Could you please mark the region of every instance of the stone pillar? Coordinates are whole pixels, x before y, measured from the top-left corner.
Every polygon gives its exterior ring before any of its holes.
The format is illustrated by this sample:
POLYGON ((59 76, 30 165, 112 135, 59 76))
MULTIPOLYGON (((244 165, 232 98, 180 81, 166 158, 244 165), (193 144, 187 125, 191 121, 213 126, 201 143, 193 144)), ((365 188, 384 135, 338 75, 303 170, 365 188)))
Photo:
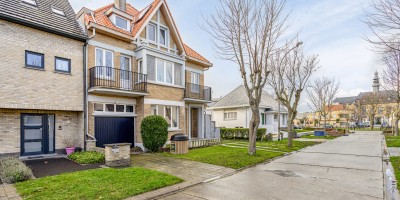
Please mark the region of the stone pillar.
POLYGON ((118 144, 105 144, 105 164, 106 166, 115 167, 121 167, 130 166, 131 162, 130 153, 130 149, 131 143, 120 143, 118 144))

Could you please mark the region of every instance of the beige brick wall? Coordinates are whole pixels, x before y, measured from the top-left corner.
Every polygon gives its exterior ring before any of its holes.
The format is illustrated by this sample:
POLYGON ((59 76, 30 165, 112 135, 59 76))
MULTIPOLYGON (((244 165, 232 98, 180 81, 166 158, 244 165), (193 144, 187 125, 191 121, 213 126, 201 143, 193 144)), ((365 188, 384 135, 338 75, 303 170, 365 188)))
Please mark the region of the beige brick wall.
POLYGON ((2 20, 0 20, 0 81, 0 108, 38 109, 53 110, 64 110, 83 111, 83 74, 83 43, 78 41, 53 34, 30 28, 2 20), (44 70, 37 70, 25 68, 25 50, 27 50, 44 54, 45 63, 44 70), (65 74, 55 73, 55 56, 64 58, 71 59, 71 74, 65 74))
POLYGON ((183 88, 179 88, 161 85, 156 84, 148 83, 147 87, 148 89, 148 91, 149 95, 145 97, 151 99, 157 99, 173 101, 183 101, 184 95, 184 90, 183 88))
POLYGON ((61 111, 30 110, 0 109, 0 154, 9 153, 20 153, 20 141, 21 131, 20 126, 21 120, 21 114, 31 113, 54 114, 56 122, 55 121, 56 149, 62 149, 66 146, 63 143, 64 134, 65 135, 71 136, 76 138, 79 144, 76 144, 80 147, 83 147, 83 112, 61 111), (61 125, 61 131, 59 128, 61 125))

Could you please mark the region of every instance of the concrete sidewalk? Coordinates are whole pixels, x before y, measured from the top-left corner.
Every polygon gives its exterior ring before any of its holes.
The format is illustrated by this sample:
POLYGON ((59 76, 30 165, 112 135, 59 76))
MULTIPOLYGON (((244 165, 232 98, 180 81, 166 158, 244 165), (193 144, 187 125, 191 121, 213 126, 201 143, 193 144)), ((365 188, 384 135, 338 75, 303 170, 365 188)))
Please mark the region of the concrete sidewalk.
POLYGON ((360 199, 364 200, 369 199, 384 199, 384 194, 382 164, 382 137, 379 132, 356 132, 355 134, 338 138, 319 145, 304 149, 301 151, 278 159, 266 164, 262 164, 231 176, 208 183, 189 188, 179 193, 163 198, 164 199, 241 199, 272 199, 283 200, 287 199, 306 200, 316 200, 325 199, 336 200, 350 199, 355 200, 360 199))

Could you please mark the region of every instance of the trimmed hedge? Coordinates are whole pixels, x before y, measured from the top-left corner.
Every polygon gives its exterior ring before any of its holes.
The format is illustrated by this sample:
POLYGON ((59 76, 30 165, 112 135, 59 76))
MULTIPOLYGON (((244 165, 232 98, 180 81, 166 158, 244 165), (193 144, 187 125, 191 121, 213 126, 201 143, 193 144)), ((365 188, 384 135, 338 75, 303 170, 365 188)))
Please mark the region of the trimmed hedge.
MULTIPOLYGON (((249 137, 249 129, 247 128, 222 128, 220 129, 221 139, 248 139, 249 137)), ((264 128, 259 128, 257 132, 257 140, 261 140, 262 136, 266 134, 267 130, 264 128)))
POLYGON ((5 157, 0 159, 0 177, 3 182, 6 183, 12 184, 13 183, 25 181, 29 179, 33 176, 32 173, 31 169, 24 164, 20 159, 13 157, 5 157))
POLYGON ((86 151, 84 152, 76 152, 69 155, 68 154, 68 158, 78 163, 83 164, 89 164, 104 163, 105 161, 105 156, 104 154, 93 151, 86 151))
POLYGON ((167 142, 168 136, 168 126, 167 122, 163 117, 154 115, 155 116, 149 116, 144 118, 141 124, 141 131, 143 143, 144 147, 152 152, 158 152, 163 145, 167 142))

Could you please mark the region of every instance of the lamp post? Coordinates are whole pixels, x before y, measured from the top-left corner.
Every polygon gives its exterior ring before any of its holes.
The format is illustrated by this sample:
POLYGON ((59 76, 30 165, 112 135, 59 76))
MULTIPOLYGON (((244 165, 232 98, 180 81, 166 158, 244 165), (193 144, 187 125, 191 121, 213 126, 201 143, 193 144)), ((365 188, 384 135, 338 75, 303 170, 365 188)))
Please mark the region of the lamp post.
MULTIPOLYGON (((283 139, 283 136, 281 136, 280 126, 282 125, 280 125, 281 119, 281 102, 279 98, 277 99, 278 103, 278 139, 283 139)), ((296 46, 291 49, 285 53, 281 60, 280 65, 281 67, 284 58, 292 51, 295 49, 296 49, 304 43, 300 41, 300 42, 297 43, 296 46)), ((281 90, 281 85, 279 81, 278 88, 279 93, 281 90)), ((290 134, 289 132, 288 134, 290 134)))

